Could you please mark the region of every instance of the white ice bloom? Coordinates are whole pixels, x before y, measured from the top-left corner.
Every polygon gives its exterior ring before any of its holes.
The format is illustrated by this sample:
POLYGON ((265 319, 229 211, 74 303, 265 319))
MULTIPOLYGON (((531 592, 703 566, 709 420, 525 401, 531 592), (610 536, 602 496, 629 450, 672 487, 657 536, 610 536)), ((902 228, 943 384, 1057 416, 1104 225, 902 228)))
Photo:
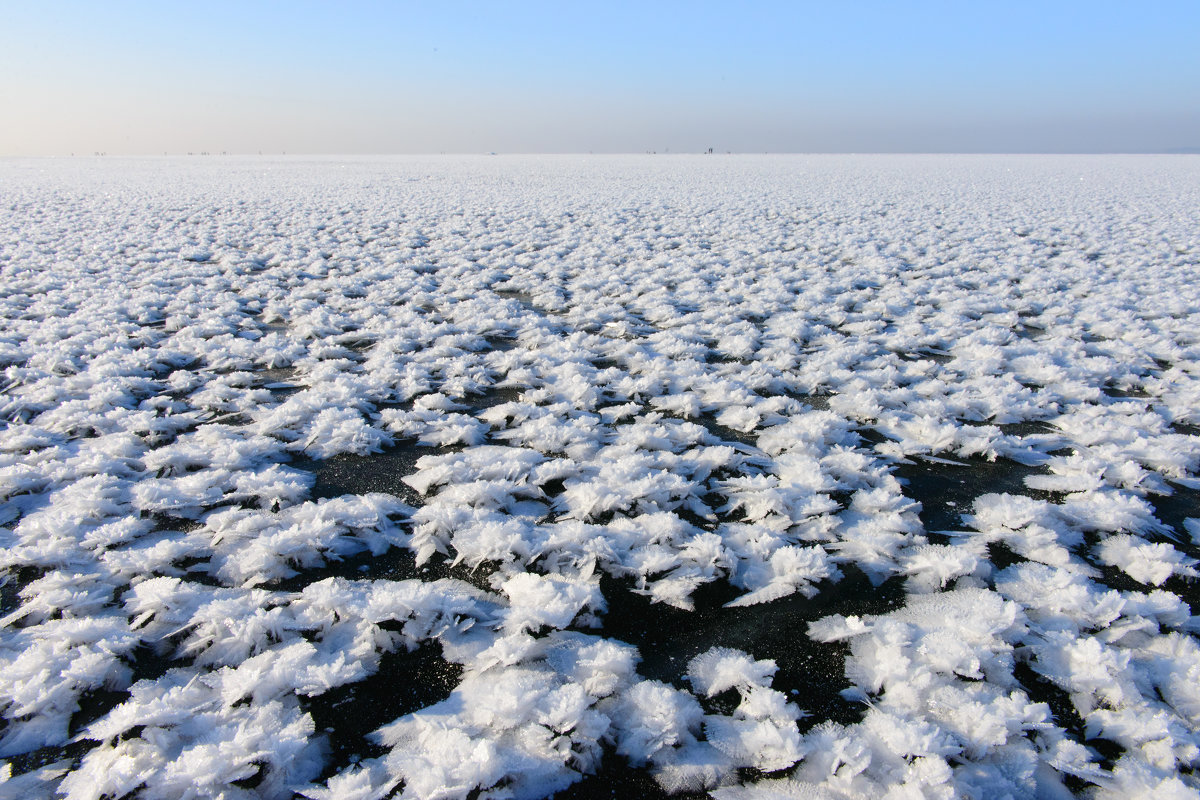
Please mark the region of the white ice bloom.
POLYGON ((900 560, 900 565, 904 573, 910 576, 909 584, 917 591, 932 591, 944 588, 949 581, 962 576, 972 574, 977 568, 983 553, 968 546, 925 544, 909 549, 900 560))
POLYGON ((562 419, 554 414, 549 413, 524 421, 495 434, 495 438, 548 454, 561 453, 576 459, 587 459, 597 450, 600 432, 598 418, 590 415, 577 415, 562 419))
POLYGON ((858 441, 849 422, 841 416, 828 411, 809 411, 802 414, 791 416, 785 423, 764 429, 759 435, 757 443, 762 450, 774 456, 790 451, 810 449, 819 455, 826 446, 835 445, 852 446, 858 441))
POLYGON ((404 796, 413 797, 464 797, 473 789, 487 789, 501 781, 518 797, 539 797, 566 787, 598 766, 601 740, 611 728, 611 717, 598 706, 601 697, 629 685, 632 675, 631 655, 600 640, 578 634, 552 634, 547 648, 527 648, 521 662, 468 673, 447 700, 397 720, 378 731, 374 738, 391 750, 382 761, 390 774, 405 781, 404 796))
POLYGON ((521 573, 504 582, 500 590, 509 597, 510 606, 503 623, 505 630, 513 631, 525 629, 536 631, 544 626, 559 629, 565 628, 585 609, 590 609, 593 613, 602 612, 605 607, 598 583, 586 583, 527 573, 521 573))
POLYGON ((728 757, 732 762, 769 772, 784 769, 793 765, 803 757, 805 753, 799 733, 794 724, 780 724, 772 720, 728 718, 719 716, 705 718, 705 734, 707 742, 728 757))
POLYGON ((198 665, 235 665, 264 650, 273 643, 294 638, 297 626, 287 609, 279 607, 271 608, 265 592, 252 591, 212 599, 200 606, 173 634, 186 630, 189 635, 180 648, 180 654, 194 657, 198 665))
POLYGON ((0 797, 16 800, 51 800, 59 796, 56 790, 62 777, 70 771, 70 761, 63 760, 14 776, 12 774, 12 765, 8 763, 0 763, 0 797))
POLYGON ((688 678, 697 692, 709 697, 734 688, 741 694, 741 701, 733 716, 709 715, 703 720, 706 740, 736 765, 772 771, 791 766, 805 754, 795 722, 801 713, 783 694, 769 687, 776 668, 772 660, 755 661, 743 651, 714 647, 693 659, 688 665, 688 678))
POLYGON ((1107 532, 1128 531, 1138 533, 1166 533, 1170 529, 1154 517, 1154 509, 1148 502, 1138 497, 1115 490, 1098 490, 1068 496, 1061 505, 1055 508, 1055 513, 1070 523, 1083 529, 1107 532))
POLYGON ((430 410, 449 411, 462 410, 467 407, 455 402, 440 392, 435 392, 430 394, 419 397, 414 403, 414 408, 422 410, 430 410))
POLYGON ((449 413, 433 410, 423 410, 417 409, 407 412, 399 412, 394 409, 387 409, 380 417, 388 431, 401 438, 408 437, 414 438, 423 445, 443 447, 458 443, 469 445, 477 445, 484 441, 488 426, 469 416, 458 412, 449 413))
POLYGON ((299 789, 298 794, 311 800, 382 800, 390 795, 399 782, 400 778, 390 778, 380 763, 376 762, 366 766, 345 771, 330 778, 324 786, 312 786, 299 789))
MULTIPOLYGON (((1200 486, 1200 303, 1192 226, 1200 207, 1192 165, 1165 159, 814 157, 679 158, 506 156, 240 163, 59 160, 0 164, 8 210, 0 272, 0 637, 1 793, 30 797, 384 797, 544 798, 597 771, 648 771, 663 791, 794 798, 1066 797, 1082 779, 1098 798, 1197 796, 1197 619, 1187 601, 1200 522, 1189 509, 1200 486), (866 702, 861 723, 818 721, 800 736, 796 708, 754 656, 721 650, 683 668, 671 637, 728 621, 733 637, 804 604, 774 602, 801 593, 824 608, 807 633, 852 683, 841 700, 866 702), (408 657, 438 666, 411 676, 430 703, 388 726, 384 754, 363 762, 343 720, 374 701, 372 675, 408 657), (605 638, 616 611, 648 597, 654 619, 687 619, 632 645, 605 638), (1084 727, 1060 727, 1024 693, 1030 671, 1067 694, 1084 727), (419 509, 380 493, 315 499, 359 481, 414 489, 419 509), (1086 745, 1099 736, 1123 748, 1110 771, 1086 745), (729 699, 696 700, 720 686, 741 696, 729 714, 704 713, 729 699), (922 521, 960 512, 964 530, 927 532, 922 521), (75 753, 73 766, 21 769, 75 753), (862 572, 882 595, 858 597, 862 572), (435 577, 449 572, 493 589, 435 577)), ((805 669, 774 650, 781 676, 805 669)))
POLYGON ((809 486, 794 484, 792 476, 787 474, 785 469, 784 478, 766 475, 732 479, 721 482, 721 492, 730 498, 728 503, 718 510, 722 513, 741 511, 745 519, 752 522, 778 516, 792 524, 797 524, 808 518, 837 510, 837 504, 827 495, 819 493, 809 486))
POLYGON ((878 487, 859 489, 852 495, 850 508, 840 516, 841 525, 836 532, 836 539, 825 546, 835 553, 836 560, 854 564, 867 573, 873 582, 880 583, 889 575, 898 570, 898 560, 903 549, 916 543, 923 543, 923 527, 915 511, 916 504, 903 496, 896 485, 886 485, 878 487))
POLYGON ((1200 758, 1200 749, 1197 745, 1195 731, 1170 710, 1151 703, 1130 703, 1114 709, 1098 708, 1087 714, 1087 731, 1089 736, 1099 736, 1114 741, 1135 757, 1143 759, 1158 769, 1167 770, 1194 763, 1200 758))
POLYGON ((466 732, 456 728, 445 729, 423 725, 419 730, 407 735, 413 743, 408 747, 408 739, 397 739, 385 762, 397 781, 403 778, 405 785, 403 797, 423 800, 435 798, 465 798, 475 788, 493 786, 505 773, 503 759, 495 744, 487 739, 475 739, 466 732))
POLYGON ((141 682, 131 687, 132 698, 87 730, 85 736, 103 741, 84 757, 79 767, 65 778, 59 790, 71 800, 97 800, 101 797, 127 793, 143 786, 146 793, 174 797, 186 792, 196 797, 228 797, 237 790, 236 782, 257 777, 259 796, 274 798, 291 796, 293 786, 312 780, 320 769, 319 746, 310 738, 315 730, 310 715, 301 712, 293 696, 249 706, 225 706, 218 693, 191 673, 169 673, 164 685, 141 682), (115 736, 139 724, 145 728, 139 737, 115 740, 115 736))
POLYGON ((963 744, 951 733, 924 717, 904 713, 896 709, 877 708, 868 709, 861 724, 864 730, 895 754, 905 757, 950 757, 958 755, 963 751, 963 744))
POLYGON ((9 756, 24 753, 48 745, 61 745, 67 741, 69 723, 83 693, 103 688, 121 690, 131 681, 131 671, 121 659, 139 644, 123 616, 107 613, 84 618, 48 620, 8 634, 0 642, 0 710, 9 724, 0 742, 0 755, 9 756))
POLYGON ((548 652, 547 660, 557 672, 595 697, 605 697, 627 686, 634 678, 638 655, 634 648, 615 641, 592 638, 579 634, 556 634, 555 643, 548 652))
POLYGON ((896 441, 903 455, 930 453, 937 453, 953 449, 958 437, 957 428, 953 423, 943 421, 940 417, 922 416, 901 417, 895 414, 888 414, 881 417, 875 424, 876 429, 896 441))
POLYGON ((684 499, 694 491, 694 487, 684 478, 658 466, 653 458, 633 453, 620 453, 604 459, 594 474, 566 480, 563 494, 555 501, 555 508, 570 518, 584 520, 596 518, 610 512, 620 511, 641 513, 670 510, 680 505, 684 499))
POLYGON ((441 490, 435 503, 451 506, 464 506, 483 509, 507 509, 517 503, 520 496, 533 496, 537 494, 536 490, 511 481, 484 481, 459 483, 441 490))
POLYGON ((959 588, 949 592, 909 596, 905 606, 888 615, 892 619, 931 629, 941 628, 950 631, 965 642, 972 644, 993 644, 995 639, 1024 629, 1023 613, 1018 605, 1005 599, 995 592, 980 588, 959 588))
POLYGON ((233 472, 222 469, 206 469, 177 477, 143 481, 133 488, 133 504, 140 511, 164 513, 186 518, 198 518, 206 507, 216 506, 223 501, 228 490, 232 489, 233 472))
MULTIPOLYGON (((1128 490, 1140 495, 1149 493, 1168 494, 1173 490, 1155 473, 1146 470, 1128 451, 1106 445, 1090 447, 1085 451, 1076 450, 1069 456, 1052 456, 1046 463, 1053 474, 1046 476, 1030 476, 1025 479, 1026 485, 1032 488, 1050 491, 1083 492, 1097 490, 1104 486, 1128 490)), ((1163 470, 1175 478, 1181 478, 1186 470, 1163 470)))
POLYGON ((737 565, 737 572, 733 579, 734 584, 752 590, 725 605, 729 607, 737 607, 772 601, 799 592, 809 597, 816 594, 815 584, 828 579, 836 580, 841 574, 828 557, 822 546, 804 547, 785 545, 773 550, 767 559, 763 560, 753 554, 746 554, 737 565))
POLYGON ((1021 563, 1007 568, 995 576, 995 588, 998 593, 1020 604, 1029 618, 1045 630, 1071 630, 1077 632, 1084 628, 1106 629, 1125 612, 1128 602, 1118 591, 1105 589, 1077 571, 1034 563, 1021 563))
POLYGON ((1100 781, 1100 788, 1096 794, 1097 800, 1196 800, 1200 795, 1200 788, 1171 771, 1157 768, 1141 759, 1127 756, 1120 759, 1113 770, 1111 778, 1100 781))
POLYGON ((1059 738, 1048 746, 1044 762, 1058 772, 1067 775, 1073 775, 1098 784, 1108 775, 1095 761, 1093 753, 1080 743, 1067 738, 1059 738))
POLYGON ((411 509, 392 495, 377 493, 303 503, 274 512, 238 510, 220 511, 207 516, 203 527, 188 536, 192 542, 208 544, 213 550, 212 563, 218 576, 234 584, 254 585, 295 575, 296 569, 319 565, 331 558, 335 559, 367 550, 377 555, 404 541, 393 518, 407 516, 411 509))
POLYGON ((1163 590, 1153 590, 1147 593, 1134 591, 1122 592, 1124 603, 1124 615, 1135 618, 1141 617, 1165 628, 1175 628, 1188 631, 1196 630, 1197 619, 1192 616, 1190 606, 1174 593, 1163 590))
POLYGON ((305 696, 319 695, 334 687, 360 680, 374 671, 377 664, 375 632, 369 625, 359 624, 359 637, 345 636, 347 625, 324 638, 321 649, 306 641, 296 641, 267 650, 243 661, 235 667, 226 667, 213 674, 208 680, 221 692, 222 700, 231 705, 248 698, 253 705, 261 705, 275 698, 291 694, 305 696))
POLYGON ((1032 665, 1038 672, 1079 697, 1076 703, 1084 702, 1084 712, 1090 711, 1086 697, 1093 696, 1115 706, 1141 696, 1129 681, 1127 670, 1131 656, 1130 652, 1104 644, 1098 637, 1088 636, 1076 637, 1072 634, 1055 632, 1046 634, 1044 642, 1030 645, 1037 661, 1032 665))
POLYGON ((1049 728, 1047 707, 1032 702, 1015 687, 1011 641, 1025 635, 1018 607, 986 589, 962 588, 954 591, 910 596, 904 608, 866 621, 855 618, 826 618, 810 625, 809 635, 820 641, 851 640, 851 656, 847 663, 847 677, 863 690, 879 694, 878 709, 907 720, 928 742, 923 753, 953 753, 960 749, 978 765, 1019 741, 1026 732, 1049 728))
POLYGON ((1046 502, 1015 495, 1003 494, 986 494, 976 498, 972 514, 964 518, 967 523, 977 530, 987 534, 996 531, 1015 531, 1035 523, 1043 524, 1052 513, 1050 505, 1046 502))
POLYGON ((1006 695, 986 685, 982 687, 945 685, 932 690, 926 698, 928 716, 961 742, 966 756, 976 759, 1021 738, 1025 732, 1051 727, 1049 707, 1042 703, 1031 703, 1022 693, 1014 692, 1006 695))
POLYGON ((423 456, 416 461, 417 472, 403 478, 404 482, 423 494, 428 494, 434 486, 477 481, 510 481, 517 482, 527 479, 533 469, 544 462, 545 458, 533 449, 493 446, 479 446, 457 453, 440 456, 423 456))
POLYGON ((235 474, 233 491, 226 494, 224 499, 254 504, 261 508, 276 508, 295 504, 305 500, 313 483, 313 479, 310 473, 276 464, 261 470, 239 472, 235 474))
POLYGON ((840 641, 866 633, 870 630, 870 625, 858 616, 843 617, 842 615, 832 615, 809 623, 807 630, 807 635, 817 641, 824 642, 840 641))
POLYGON ((953 778, 954 787, 961 796, 974 797, 987 797, 996 792, 1003 792, 1000 796, 1021 797, 1062 796, 1070 791, 1057 775, 1040 764, 1040 752, 1031 741, 1018 740, 991 748, 987 755, 959 767, 954 771, 953 778))
POLYGON ((755 686, 769 686, 777 668, 773 660, 755 661, 744 652, 728 648, 713 647, 689 662, 687 674, 692 686, 705 696, 710 697, 732 688, 745 689, 755 686))
POLYGON ((1036 524, 1031 524, 1017 531, 1005 532, 1000 539, 1017 554, 1030 560, 1083 573, 1090 573, 1090 568, 1068 548, 1081 542, 1083 537, 1078 531, 1063 525, 1052 528, 1036 524))
POLYGON ((319 458, 326 458, 342 453, 361 455, 379 451, 392 443, 392 438, 386 433, 372 426, 354 409, 335 409, 327 408, 317 414, 299 439, 289 445, 292 449, 302 450, 319 458))
POLYGON ((142 633, 157 637, 174 632, 194 615, 199 607, 213 599, 243 594, 240 590, 218 589, 200 584, 184 581, 177 577, 156 577, 141 581, 122 597, 125 610, 131 617, 131 628, 144 629, 142 633))
POLYGON ((1020 453, 1007 445, 999 428, 994 425, 963 425, 957 429, 955 435, 956 443, 955 454, 963 458, 982 457, 989 461, 994 461, 1003 454, 1020 463, 1020 453))
POLYGON ((754 685, 741 690, 741 701, 734 713, 734 717, 768 721, 790 728, 789 724, 808 715, 787 699, 786 695, 766 685, 754 685))
POLYGON ((1131 577, 1142 583, 1159 586, 1174 574, 1195 578, 1200 576, 1195 568, 1196 560, 1185 556, 1167 542, 1151 543, 1139 538, 1128 535, 1114 535, 1103 540, 1099 547, 1099 557, 1102 562, 1119 568, 1131 577))
POLYGON ((650 404, 653 408, 688 419, 700 415, 701 404, 699 396, 692 392, 684 392, 676 394, 651 398, 650 404))
POLYGON ((7 567, 16 565, 66 569, 70 571, 77 571, 92 563, 93 557, 89 549, 81 546, 81 541, 92 529, 116 522, 134 512, 128 501, 128 486, 121 480, 107 476, 90 476, 54 488, 40 497, 46 501, 23 508, 19 498, 8 501, 23 513, 13 526, 5 548, 0 553, 0 563, 7 567))
POLYGON ((21 589, 18 594, 22 602, 19 608, 0 620, 0 629, 21 620, 25 625, 44 622, 55 616, 66 618, 80 617, 84 618, 101 613, 111 602, 115 587, 100 574, 58 571, 53 571, 41 578, 30 582, 21 589))
POLYGON ((1193 638, 1175 633, 1157 637, 1146 646, 1144 651, 1137 654, 1137 660, 1145 665, 1145 675, 1152 681, 1163 698, 1176 712, 1194 728, 1200 721, 1200 682, 1196 681, 1200 673, 1200 648, 1193 638))
POLYGON ((794 775, 796 781, 805 784, 825 784, 819 788, 833 796, 861 796, 878 791, 878 784, 864 773, 873 765, 873 753, 868 740, 854 732, 825 721, 805 735, 804 742, 808 749, 808 754, 794 775))
POLYGON ((758 412, 751 407, 728 406, 719 413, 716 418, 718 423, 741 433, 748 433, 754 430, 759 423, 761 418, 758 412))
POLYGON ((822 469, 820 461, 814 454, 793 450, 775 457, 774 467, 780 478, 781 485, 798 488, 808 489, 814 492, 830 492, 840 488, 840 484, 822 469))
POLYGON ((712 439, 703 427, 694 423, 666 418, 656 412, 635 417, 631 424, 617 427, 611 434, 612 453, 620 456, 632 450, 681 452, 688 447, 711 443, 712 439))
POLYGON ((692 695, 659 682, 646 680, 637 683, 620 696, 614 707, 612 716, 616 751, 636 765, 661 759, 672 749, 686 746, 694 742, 700 733, 704 715, 700 705, 692 695))

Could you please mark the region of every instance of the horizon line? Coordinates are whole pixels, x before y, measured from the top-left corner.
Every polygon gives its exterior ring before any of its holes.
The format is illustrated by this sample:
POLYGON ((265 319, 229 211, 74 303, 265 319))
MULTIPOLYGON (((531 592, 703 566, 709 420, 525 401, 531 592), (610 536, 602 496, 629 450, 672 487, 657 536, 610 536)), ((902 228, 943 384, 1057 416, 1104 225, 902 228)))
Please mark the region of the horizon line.
POLYGON ((1044 151, 966 150, 810 150, 737 150, 617 151, 489 151, 467 150, 441 151, 344 152, 324 151, 203 151, 117 152, 97 151, 81 153, 0 154, 0 159, 117 158, 260 157, 290 157, 367 158, 389 157, 440 156, 632 156, 726 156, 792 155, 803 156, 828 155, 875 155, 1038 156, 1145 155, 1200 155, 1200 147, 1182 147, 1160 150, 1048 150, 1044 151))

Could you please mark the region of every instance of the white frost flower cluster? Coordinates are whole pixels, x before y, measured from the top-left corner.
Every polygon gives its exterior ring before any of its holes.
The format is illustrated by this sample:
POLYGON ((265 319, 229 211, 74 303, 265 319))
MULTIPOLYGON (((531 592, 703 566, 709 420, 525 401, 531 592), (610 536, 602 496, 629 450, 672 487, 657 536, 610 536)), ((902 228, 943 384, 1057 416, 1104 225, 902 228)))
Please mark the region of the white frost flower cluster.
POLYGON ((1200 166, 1187 158, 893 157, 629 157, 7 161, 0 166, 6 209, 0 225, 0 797, 286 798, 542 798, 613 769, 646 771, 664 792, 705 791, 717 798, 1197 797, 1200 792, 1200 624, 1194 614, 1200 570, 1200 238, 1200 166))

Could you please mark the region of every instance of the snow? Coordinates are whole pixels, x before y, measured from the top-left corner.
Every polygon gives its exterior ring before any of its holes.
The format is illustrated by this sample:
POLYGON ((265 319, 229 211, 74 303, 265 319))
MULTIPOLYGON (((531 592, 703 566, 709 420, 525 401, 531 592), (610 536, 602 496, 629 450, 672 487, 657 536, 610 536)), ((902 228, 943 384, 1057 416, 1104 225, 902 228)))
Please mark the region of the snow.
POLYGON ((542 798, 620 771, 648 773, 663 793, 708 792, 715 798, 1190 797, 1200 796, 1200 618, 1194 616, 1200 527, 1200 165, 1189 157, 533 156, 482 158, 254 158, 10 160, 0 164, 0 571, 0 797, 542 798), (792 646, 761 653, 763 627, 786 626, 792 646), (635 597, 668 625, 618 618, 635 597))

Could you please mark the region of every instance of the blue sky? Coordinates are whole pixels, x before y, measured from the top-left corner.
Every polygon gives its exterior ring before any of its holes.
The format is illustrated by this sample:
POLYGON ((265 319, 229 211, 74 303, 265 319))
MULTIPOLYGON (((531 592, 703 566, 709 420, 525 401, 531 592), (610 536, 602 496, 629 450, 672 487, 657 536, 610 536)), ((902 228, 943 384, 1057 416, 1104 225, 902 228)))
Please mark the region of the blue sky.
POLYGON ((1200 2, 876 2, 812 3, 438 2, 23 2, 0 0, 0 108, 0 154, 239 152, 378 153, 437 152, 694 152, 708 147, 739 152, 1157 152, 1200 147, 1200 2))

